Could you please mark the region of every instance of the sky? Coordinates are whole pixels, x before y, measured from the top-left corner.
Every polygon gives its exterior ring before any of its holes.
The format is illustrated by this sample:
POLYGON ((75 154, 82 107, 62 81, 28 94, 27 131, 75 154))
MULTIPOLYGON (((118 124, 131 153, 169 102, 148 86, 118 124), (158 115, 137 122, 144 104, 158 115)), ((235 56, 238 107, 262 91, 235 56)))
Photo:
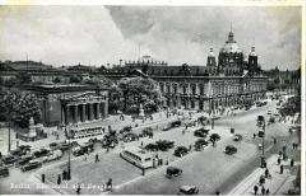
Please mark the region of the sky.
POLYGON ((231 27, 235 35, 235 39, 246 56, 250 51, 251 46, 255 46, 262 69, 268 69, 278 67, 283 70, 287 69, 292 70, 301 65, 301 7, 288 6, 276 7, 243 7, 201 6, 195 7, 189 6, 185 7, 175 6, 96 6, 0 6, 0 60, 25 60, 28 55, 29 60, 39 61, 56 66, 81 64, 97 66, 109 64, 118 64, 120 59, 127 60, 135 60, 144 55, 150 55, 153 59, 166 62, 170 65, 179 65, 186 63, 193 65, 205 65, 209 50, 212 46, 216 56, 226 40, 231 27))

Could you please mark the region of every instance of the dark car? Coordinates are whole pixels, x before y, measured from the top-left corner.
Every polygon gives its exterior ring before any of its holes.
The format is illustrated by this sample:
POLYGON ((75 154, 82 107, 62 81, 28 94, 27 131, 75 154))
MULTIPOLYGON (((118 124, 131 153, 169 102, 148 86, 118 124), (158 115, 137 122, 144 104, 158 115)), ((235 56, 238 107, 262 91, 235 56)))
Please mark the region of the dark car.
POLYGON ((171 123, 171 126, 174 127, 180 127, 182 123, 182 122, 178 120, 179 121, 175 121, 171 123))
POLYGON ((41 150, 34 151, 33 154, 35 158, 39 158, 45 156, 46 156, 51 152, 49 150, 45 149, 39 149, 41 150))
POLYGON ((69 143, 64 143, 60 144, 58 148, 63 151, 69 150, 69 143))
POLYGON ((199 129, 195 131, 194 132, 194 136, 198 137, 202 137, 203 138, 207 137, 207 132, 204 131, 200 129, 199 129))
POLYGON ((75 156, 81 156, 85 154, 85 149, 83 148, 79 148, 72 151, 74 152, 72 154, 75 156))
POLYGON ((233 155, 233 154, 237 153, 237 148, 231 145, 228 146, 227 145, 224 151, 225 153, 229 155, 233 155))
POLYGON ((2 160, 5 165, 10 165, 15 163, 18 159, 17 157, 10 155, 3 157, 2 160))
POLYGON ((237 142, 242 140, 242 135, 238 134, 235 134, 233 140, 233 141, 237 141, 237 142))
POLYGON ((22 167, 21 169, 23 172, 35 169, 42 167, 42 163, 38 161, 33 161, 35 162, 31 162, 22 167))
POLYGON ((187 185, 188 186, 184 185, 186 186, 181 186, 179 189, 179 194, 183 194, 188 195, 198 194, 199 193, 199 189, 195 186, 191 186, 187 185))
POLYGON ((171 166, 167 168, 166 173, 166 177, 168 178, 177 177, 181 175, 182 174, 182 170, 176 167, 171 167, 171 166))
POLYGON ((33 158, 33 156, 25 156, 23 157, 17 161, 17 165, 19 166, 23 166, 29 163, 33 158))
POLYGON ((6 167, 0 167, 0 178, 4 177, 8 177, 9 175, 9 169, 6 167))

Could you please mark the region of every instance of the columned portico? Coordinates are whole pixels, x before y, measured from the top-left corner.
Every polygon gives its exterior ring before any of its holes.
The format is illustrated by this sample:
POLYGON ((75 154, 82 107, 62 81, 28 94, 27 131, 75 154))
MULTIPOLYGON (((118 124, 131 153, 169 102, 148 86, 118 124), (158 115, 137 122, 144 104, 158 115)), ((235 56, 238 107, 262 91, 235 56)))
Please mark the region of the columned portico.
POLYGON ((84 97, 80 96, 82 97, 76 97, 69 99, 62 100, 62 110, 63 114, 62 123, 69 124, 71 124, 83 122, 97 120, 101 119, 102 117, 105 118, 108 116, 108 108, 107 99, 106 97, 96 96, 84 97))

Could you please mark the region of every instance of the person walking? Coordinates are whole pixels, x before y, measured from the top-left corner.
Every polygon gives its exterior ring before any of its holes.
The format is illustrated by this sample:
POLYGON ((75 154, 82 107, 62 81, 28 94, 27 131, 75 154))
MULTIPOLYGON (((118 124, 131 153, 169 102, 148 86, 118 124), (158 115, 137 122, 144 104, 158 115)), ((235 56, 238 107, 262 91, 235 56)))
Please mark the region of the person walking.
POLYGON ((282 165, 280 165, 280 174, 283 174, 284 166, 282 165))
POLYGON ((78 184, 76 189, 76 193, 79 195, 81 191, 81 189, 80 184, 78 184))
POLYGON ((263 185, 261 189, 261 194, 264 195, 265 195, 266 191, 263 185))
POLYGON ((95 156, 95 163, 99 162, 99 155, 97 153, 95 156))
POLYGON ((280 155, 277 160, 277 164, 280 165, 281 161, 280 155))
POLYGON ((290 162, 290 166, 293 167, 294 165, 294 159, 292 158, 290 162))
POLYGON ((268 178, 269 176, 269 169, 266 169, 265 172, 265 178, 268 178))
POLYGON ((257 195, 258 190, 258 186, 256 184, 253 188, 255 196, 256 195, 257 195))
POLYGON ((268 189, 267 187, 266 194, 267 195, 271 194, 270 193, 269 187, 268 189))

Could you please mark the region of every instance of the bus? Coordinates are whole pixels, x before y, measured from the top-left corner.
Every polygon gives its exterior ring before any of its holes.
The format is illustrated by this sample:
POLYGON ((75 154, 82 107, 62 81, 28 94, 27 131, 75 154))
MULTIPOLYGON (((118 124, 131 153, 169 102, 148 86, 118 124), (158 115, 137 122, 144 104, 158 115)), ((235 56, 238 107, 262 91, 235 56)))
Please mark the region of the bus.
POLYGON ((154 161, 153 154, 148 152, 145 152, 145 150, 139 149, 136 149, 132 150, 124 150, 120 153, 120 157, 132 164, 143 169, 152 168, 154 165, 154 161))

